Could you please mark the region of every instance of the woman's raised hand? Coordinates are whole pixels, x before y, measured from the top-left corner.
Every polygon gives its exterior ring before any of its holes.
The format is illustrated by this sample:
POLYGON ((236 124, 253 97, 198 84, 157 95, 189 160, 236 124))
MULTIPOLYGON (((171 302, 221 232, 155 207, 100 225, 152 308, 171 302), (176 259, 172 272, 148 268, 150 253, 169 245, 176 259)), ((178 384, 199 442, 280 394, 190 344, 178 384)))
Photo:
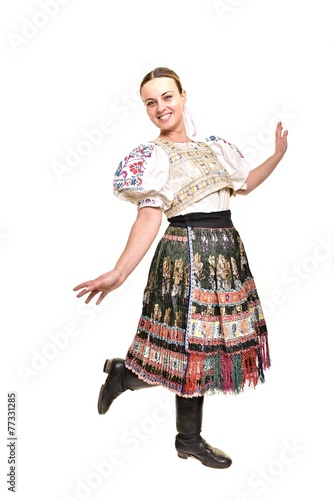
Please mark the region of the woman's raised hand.
POLYGON ((283 129, 282 122, 279 122, 277 125, 275 135, 275 154, 279 155, 279 156, 283 157, 287 149, 287 138, 288 132, 286 129, 283 133, 283 129))

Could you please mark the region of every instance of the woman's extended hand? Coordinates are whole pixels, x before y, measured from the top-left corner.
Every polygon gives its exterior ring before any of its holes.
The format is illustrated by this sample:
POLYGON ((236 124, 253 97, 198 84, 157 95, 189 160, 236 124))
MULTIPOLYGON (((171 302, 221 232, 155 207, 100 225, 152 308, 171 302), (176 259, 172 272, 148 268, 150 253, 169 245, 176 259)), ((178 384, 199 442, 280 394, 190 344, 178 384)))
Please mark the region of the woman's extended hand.
POLYGON ((235 192, 237 194, 247 195, 255 189, 264 182, 274 170, 279 163, 282 159, 287 149, 287 138, 288 132, 286 129, 283 133, 283 127, 281 122, 278 122, 275 133, 275 152, 260 165, 254 169, 250 170, 247 180, 247 189, 240 189, 235 192))
POLYGON ((81 290, 77 295, 78 298, 80 298, 86 294, 89 293, 88 297, 86 298, 85 303, 87 304, 99 293, 101 293, 96 303, 98 306, 104 298, 112 291, 120 286, 124 281, 120 276, 120 275, 115 269, 111 271, 102 275, 94 280, 87 281, 76 286, 73 290, 76 291, 81 290))
POLYGON ((287 149, 287 138, 288 132, 286 129, 283 133, 283 127, 281 122, 280 121, 277 125, 275 135, 276 140, 275 141, 275 154, 281 156, 279 157, 283 157, 287 149))
POLYGON ((94 280, 87 281, 76 286, 73 290, 75 291, 82 290, 76 295, 79 298, 89 293, 84 303, 89 303, 96 295, 101 293, 96 303, 97 305, 112 291, 122 285, 129 275, 136 267, 150 247, 160 227, 162 215, 162 208, 143 207, 138 211, 136 220, 131 229, 125 249, 118 260, 113 270, 102 275, 94 280))

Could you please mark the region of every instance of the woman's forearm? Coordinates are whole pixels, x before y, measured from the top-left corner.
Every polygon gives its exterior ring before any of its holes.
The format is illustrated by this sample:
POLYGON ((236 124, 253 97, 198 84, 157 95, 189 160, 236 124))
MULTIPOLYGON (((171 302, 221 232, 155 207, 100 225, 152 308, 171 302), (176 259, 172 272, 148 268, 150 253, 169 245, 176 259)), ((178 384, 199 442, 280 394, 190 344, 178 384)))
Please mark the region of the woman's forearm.
POLYGON ((150 247, 158 232, 161 224, 162 216, 162 210, 159 208, 144 207, 138 211, 137 217, 130 232, 125 248, 115 266, 114 271, 118 272, 121 280, 124 281, 140 262, 150 247))
POLYGON ((260 165, 254 169, 250 171, 247 180, 247 189, 240 189, 235 192, 235 194, 240 194, 247 195, 265 181, 274 170, 283 157, 283 155, 275 153, 260 165))
POLYGON ((88 294, 85 303, 89 303, 97 294, 100 294, 96 304, 100 304, 105 297, 112 291, 119 287, 136 267, 150 247, 157 234, 160 227, 162 216, 162 210, 158 208, 144 207, 138 211, 137 217, 130 232, 125 248, 113 269, 93 280, 86 281, 75 287, 73 291, 80 291, 77 295, 78 298, 88 294))

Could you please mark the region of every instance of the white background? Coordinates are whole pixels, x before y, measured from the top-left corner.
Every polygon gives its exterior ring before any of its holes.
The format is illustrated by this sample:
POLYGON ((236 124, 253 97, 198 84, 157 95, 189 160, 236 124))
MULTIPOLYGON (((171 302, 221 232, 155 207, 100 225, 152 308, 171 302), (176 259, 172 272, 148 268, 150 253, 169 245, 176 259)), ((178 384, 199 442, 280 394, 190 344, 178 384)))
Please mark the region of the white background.
POLYGON ((0 190, 1 334, 1 497, 13 494, 7 491, 7 392, 17 391, 17 499, 54 500, 125 498, 181 498, 227 500, 302 498, 330 498, 332 488, 333 413, 330 409, 333 347, 332 290, 334 254, 333 241, 332 88, 333 33, 329 1, 214 0, 128 0, 12 1, 1 1, 1 177, 0 190), (141 296, 154 246, 125 284, 100 306, 86 305, 75 297, 73 286, 111 270, 123 247, 136 213, 136 206, 117 200, 112 193, 112 177, 120 160, 141 142, 157 137, 136 92, 143 76, 156 66, 169 66, 180 75, 201 136, 217 134, 242 148, 253 168, 273 152, 272 124, 281 119, 289 132, 289 150, 273 175, 249 197, 236 197, 231 202, 234 223, 243 239, 264 307, 270 332, 272 364, 266 384, 237 396, 206 397, 202 436, 231 455, 234 465, 226 471, 208 469, 195 460, 180 461, 174 449, 175 424, 174 395, 160 388, 123 394, 105 416, 98 415, 96 406, 99 389, 105 377, 101 370, 106 357, 124 356, 134 335, 141 308, 141 296), (79 150, 86 134, 109 120, 110 127, 90 149, 79 150), (73 150, 81 151, 75 167, 66 165, 66 156, 73 150))

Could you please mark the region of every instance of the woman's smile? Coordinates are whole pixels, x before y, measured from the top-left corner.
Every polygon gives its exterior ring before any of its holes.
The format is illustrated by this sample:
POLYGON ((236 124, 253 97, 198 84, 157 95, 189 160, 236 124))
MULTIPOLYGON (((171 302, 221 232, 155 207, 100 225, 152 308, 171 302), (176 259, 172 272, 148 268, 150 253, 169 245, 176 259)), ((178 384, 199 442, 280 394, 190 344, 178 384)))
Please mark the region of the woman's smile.
POLYGON ((165 114, 161 116, 158 116, 158 119, 164 121, 168 120, 172 114, 171 112, 166 114, 165 114))

